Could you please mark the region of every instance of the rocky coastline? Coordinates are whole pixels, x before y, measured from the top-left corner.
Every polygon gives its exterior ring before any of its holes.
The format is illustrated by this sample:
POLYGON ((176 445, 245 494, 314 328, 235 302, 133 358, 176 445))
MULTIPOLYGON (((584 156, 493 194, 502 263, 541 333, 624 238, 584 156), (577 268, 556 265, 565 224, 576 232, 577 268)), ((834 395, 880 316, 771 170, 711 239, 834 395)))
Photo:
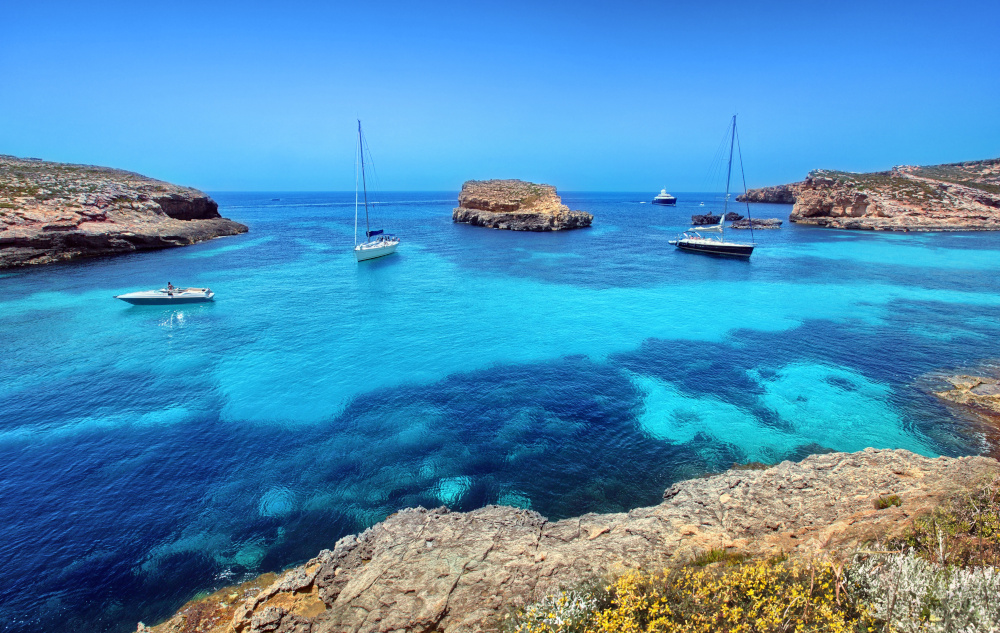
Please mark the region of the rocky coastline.
POLYGON ((897 166, 886 172, 857 173, 828 170, 815 170, 802 182, 750 190, 738 199, 758 202, 795 203, 789 218, 791 222, 831 228, 900 231, 947 231, 1000 230, 1000 159, 987 160, 929 166, 897 166))
POLYGON ((616 514, 591 514, 553 522, 530 510, 492 506, 465 513, 420 508, 403 510, 359 534, 348 536, 303 565, 218 592, 184 606, 172 618, 152 628, 139 624, 139 632, 172 633, 296 633, 445 631, 449 632, 498 631, 505 608, 534 600, 560 587, 634 568, 657 569, 683 564, 714 547, 754 555, 822 556, 850 552, 878 537, 903 534, 916 519, 990 476, 1000 475, 1000 463, 988 457, 927 458, 906 451, 869 449, 856 453, 828 453, 757 469, 738 468, 710 477, 672 484, 659 505, 616 514))
POLYGON ((740 194, 735 200, 742 202, 794 204, 795 200, 795 188, 802 183, 796 183, 788 185, 780 185, 748 190, 745 194, 740 194))
POLYGON ((0 269, 43 264, 88 257, 118 254, 188 245, 218 237, 246 233, 247 226, 219 216, 217 203, 201 191, 156 180, 130 172, 109 168, 0 156, 0 269))
POLYGON ((969 407, 981 415, 1000 424, 1000 380, 991 377, 967 375, 963 374, 945 377, 944 380, 952 385, 952 389, 933 392, 936 396, 951 403, 969 407))
POLYGON ((489 180, 481 181, 471 180, 464 183, 458 198, 458 207, 453 210, 453 222, 496 229, 520 231, 554 231, 589 227, 593 220, 593 215, 582 211, 571 211, 561 200, 553 186, 517 180, 489 180))

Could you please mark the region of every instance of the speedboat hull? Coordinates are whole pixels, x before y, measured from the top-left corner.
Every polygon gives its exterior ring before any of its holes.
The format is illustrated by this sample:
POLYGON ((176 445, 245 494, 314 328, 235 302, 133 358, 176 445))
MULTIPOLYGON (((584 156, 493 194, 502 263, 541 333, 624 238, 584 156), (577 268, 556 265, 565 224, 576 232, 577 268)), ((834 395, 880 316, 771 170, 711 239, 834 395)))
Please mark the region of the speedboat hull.
POLYGON ((685 251, 714 255, 750 258, 754 249, 754 244, 744 244, 725 242, 714 240, 702 240, 680 239, 669 242, 678 248, 685 251))
POLYGON ((394 240, 393 242, 383 242, 375 244, 363 244, 356 247, 355 250, 356 261, 360 262, 389 255, 395 252, 399 242, 394 240))
POLYGON ((181 289, 170 291, 161 288, 161 290, 145 291, 124 294, 113 297, 133 305, 174 305, 210 302, 214 300, 214 293, 208 289, 181 289))

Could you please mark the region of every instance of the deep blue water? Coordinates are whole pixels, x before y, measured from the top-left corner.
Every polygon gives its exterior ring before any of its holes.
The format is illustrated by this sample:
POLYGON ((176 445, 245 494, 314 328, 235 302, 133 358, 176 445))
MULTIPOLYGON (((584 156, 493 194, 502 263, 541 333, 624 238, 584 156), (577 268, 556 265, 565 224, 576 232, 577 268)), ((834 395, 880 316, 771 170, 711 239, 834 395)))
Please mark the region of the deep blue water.
MULTIPOLYGON (((133 631, 137 621, 158 622, 195 594, 302 561, 403 506, 447 504, 462 511, 497 502, 532 508, 552 518, 654 505, 670 483, 748 460, 774 462, 826 450, 901 447, 929 455, 978 453, 985 449, 970 422, 950 413, 920 388, 930 371, 966 367, 1000 356, 1000 234, 887 234, 835 231, 791 225, 755 234, 760 246, 749 263, 682 253, 667 244, 692 214, 718 208, 717 194, 681 194, 677 209, 638 204, 644 194, 563 194, 565 203, 596 214, 592 229, 546 234, 495 231, 451 223, 455 192, 390 194, 379 214, 404 241, 395 256, 358 265, 353 258, 353 194, 217 194, 224 215, 250 225, 250 234, 185 248, 0 274, 0 629, 12 631, 133 631), (217 303, 178 308, 127 306, 110 296, 170 282, 212 287, 217 303)), ((787 218, 788 206, 755 204, 755 216, 787 218)))

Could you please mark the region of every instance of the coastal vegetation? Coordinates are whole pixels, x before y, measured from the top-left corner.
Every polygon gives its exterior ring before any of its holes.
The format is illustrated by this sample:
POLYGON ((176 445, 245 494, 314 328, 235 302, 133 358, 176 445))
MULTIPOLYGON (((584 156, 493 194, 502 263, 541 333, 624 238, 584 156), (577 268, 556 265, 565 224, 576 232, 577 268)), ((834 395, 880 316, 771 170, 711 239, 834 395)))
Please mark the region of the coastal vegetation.
MULTIPOLYGON (((916 518, 904 536, 878 538, 857 548, 853 555, 810 557, 780 555, 751 558, 723 549, 712 549, 681 566, 652 571, 634 569, 574 588, 553 593, 506 616, 505 628, 508 633, 782 633, 794 631, 936 633, 978 632, 985 633, 1000 631, 1000 606, 995 599, 1000 593, 1000 479, 992 477, 959 498, 916 518)), ((877 510, 901 505, 898 495, 879 497, 877 510)))
POLYGON ((239 585, 183 607, 174 617, 152 628, 153 633, 230 633, 370 631, 503 631, 507 633, 784 633, 811 631, 855 633, 1000 632, 1000 614, 990 597, 1000 588, 1000 519, 1000 463, 980 457, 928 459, 905 451, 867 449, 858 453, 829 453, 763 468, 738 469, 673 484, 659 505, 620 514, 589 515, 552 522, 528 510, 493 505, 466 513, 418 508, 399 511, 361 534, 346 537, 308 562, 283 573, 270 585, 239 585))
POLYGON ((802 182, 749 190, 741 199, 758 202, 795 203, 789 218, 793 222, 834 228, 880 230, 1000 230, 1000 159, 987 160, 929 166, 897 166, 888 171, 860 173, 824 169, 814 170, 802 182))

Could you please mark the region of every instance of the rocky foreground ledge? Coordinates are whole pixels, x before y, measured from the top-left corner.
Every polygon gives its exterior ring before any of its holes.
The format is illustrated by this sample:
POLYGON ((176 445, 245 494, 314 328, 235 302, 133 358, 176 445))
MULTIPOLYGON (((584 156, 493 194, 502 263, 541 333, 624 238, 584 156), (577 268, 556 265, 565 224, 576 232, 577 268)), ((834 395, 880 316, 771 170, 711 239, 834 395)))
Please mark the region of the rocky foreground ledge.
POLYGON ((848 552, 878 536, 900 535, 914 519, 1000 471, 998 461, 984 457, 930 459, 902 450, 866 450, 855 454, 835 453, 812 456, 798 463, 787 462, 762 470, 733 470, 708 478, 679 482, 666 491, 662 504, 618 514, 592 514, 553 522, 532 511, 494 505, 465 514, 419 508, 402 511, 358 535, 345 537, 304 565, 288 570, 267 586, 259 579, 188 604, 171 619, 151 629, 140 624, 139 631, 224 633, 305 633, 446 631, 463 632, 499 630, 502 614, 512 606, 535 600, 559 587, 632 568, 653 569, 682 564, 711 548, 732 548, 749 555, 783 552, 808 556, 848 552), (877 501, 888 495, 897 495, 902 504, 885 506, 877 501))
POLYGON ((464 183, 458 198, 459 207, 453 210, 453 221, 490 228, 520 231, 553 231, 586 227, 592 225, 593 214, 580 211, 572 211, 562 203, 553 186, 516 180, 489 180, 481 181, 471 180, 464 183))
POLYGON ((188 245, 217 237, 245 233, 246 226, 219 216, 217 203, 201 191, 156 180, 130 172, 109 168, 0 156, 0 268, 50 263, 78 258, 188 245))
POLYGON ((792 222, 833 228, 908 231, 1000 230, 1000 159, 929 166, 898 166, 887 172, 857 173, 828 170, 815 170, 802 182, 750 190, 738 199, 754 202, 795 203, 789 218, 792 222))

